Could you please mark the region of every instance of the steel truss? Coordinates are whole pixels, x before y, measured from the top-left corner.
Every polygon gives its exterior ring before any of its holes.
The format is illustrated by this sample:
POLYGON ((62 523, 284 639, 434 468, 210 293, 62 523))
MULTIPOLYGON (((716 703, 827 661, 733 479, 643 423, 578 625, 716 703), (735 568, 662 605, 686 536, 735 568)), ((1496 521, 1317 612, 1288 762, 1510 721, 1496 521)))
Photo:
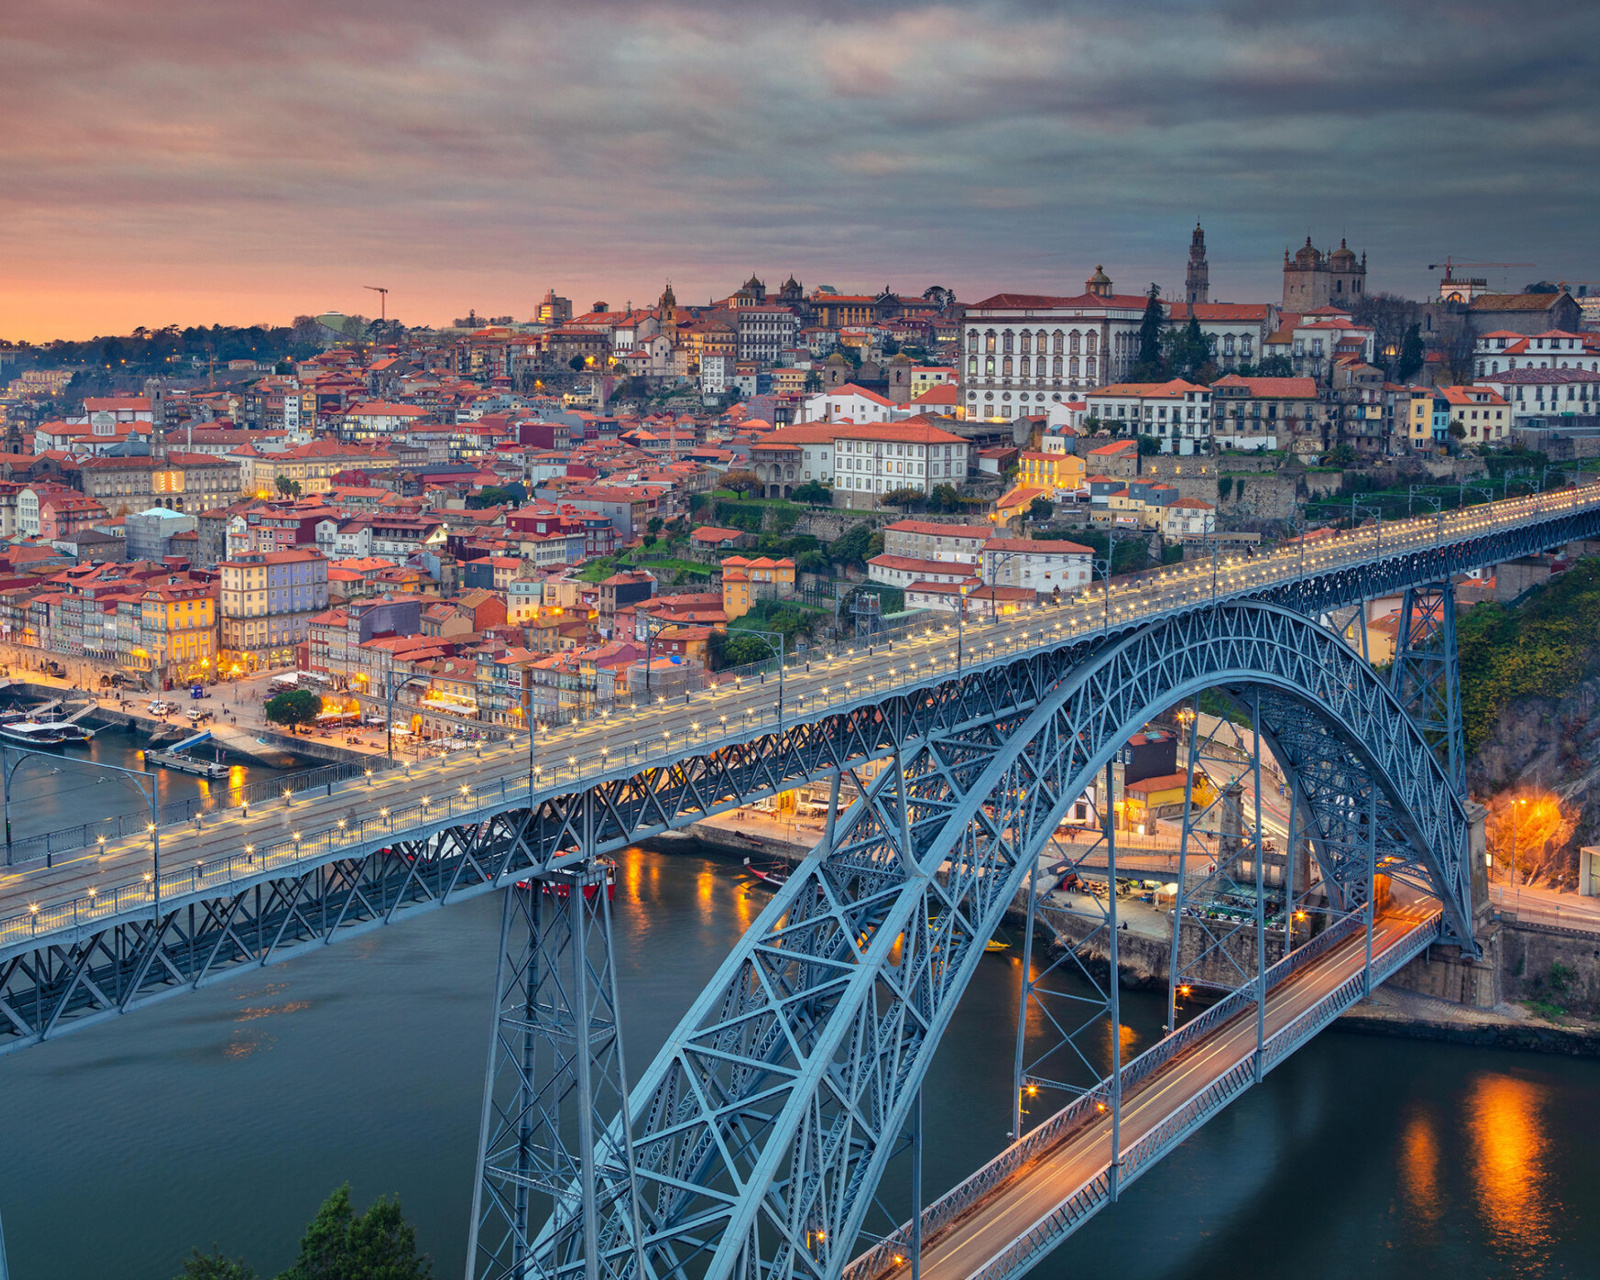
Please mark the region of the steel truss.
POLYGON ((1447 581, 1405 590, 1391 679, 1394 692, 1424 732, 1443 761, 1458 795, 1465 797, 1465 757, 1456 627, 1454 584, 1447 581))
POLYGON ((541 1274, 534 1258, 544 1256, 575 1267, 590 1280, 636 1270, 638 1234, 630 1212, 611 1213, 606 1195, 633 1186, 633 1153, 622 1132, 606 1128, 627 1097, 628 1084, 618 1012, 607 865, 591 860, 506 889, 495 993, 495 1015, 486 1075, 469 1254, 470 1275, 496 1280, 541 1274), (560 1228, 538 1242, 534 1235, 554 1204, 561 1205, 560 1228), (606 1257, 620 1260, 620 1265, 600 1267, 606 1257))
MULTIPOLYGON (((645 1273, 653 1277, 838 1276, 846 1265, 867 1208, 948 1019, 984 948, 1065 812, 1131 734, 1160 711, 1215 685, 1250 690, 1265 729, 1330 743, 1330 758, 1355 760, 1373 781, 1367 813, 1404 837, 1457 934, 1470 945, 1466 908, 1467 818, 1427 742, 1382 681, 1336 636, 1286 608, 1246 604, 1185 613, 1108 644, 1072 667, 1039 703, 962 727, 899 737, 899 767, 884 770, 758 918, 678 1027, 631 1096, 627 1121, 636 1155, 645 1273)), ((1306 791, 1323 836, 1345 820, 1342 797, 1306 791)), ((611 1216, 628 1214, 626 1188, 606 1191, 611 1216)), ((603 1265, 626 1267, 621 1230, 603 1265)), ((1327 874, 1338 878, 1347 868, 1330 852, 1327 874)), ((558 1205, 551 1231, 567 1229, 558 1205)), ((549 1275, 578 1275, 556 1262, 549 1275)))

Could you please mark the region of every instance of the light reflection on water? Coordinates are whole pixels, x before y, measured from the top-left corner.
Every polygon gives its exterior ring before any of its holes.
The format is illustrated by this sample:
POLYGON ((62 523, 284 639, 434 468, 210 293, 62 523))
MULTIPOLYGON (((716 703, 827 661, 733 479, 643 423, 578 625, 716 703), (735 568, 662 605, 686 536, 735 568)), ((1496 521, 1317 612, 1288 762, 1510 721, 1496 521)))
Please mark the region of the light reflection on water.
POLYGON ((1551 1243, 1555 1216, 1546 1183, 1545 1157, 1548 1141, 1544 1118, 1545 1089, 1515 1075, 1494 1073, 1480 1076, 1468 1096, 1468 1124, 1471 1141, 1471 1171, 1477 1211, 1493 1248, 1508 1260, 1527 1263, 1541 1258, 1551 1243))

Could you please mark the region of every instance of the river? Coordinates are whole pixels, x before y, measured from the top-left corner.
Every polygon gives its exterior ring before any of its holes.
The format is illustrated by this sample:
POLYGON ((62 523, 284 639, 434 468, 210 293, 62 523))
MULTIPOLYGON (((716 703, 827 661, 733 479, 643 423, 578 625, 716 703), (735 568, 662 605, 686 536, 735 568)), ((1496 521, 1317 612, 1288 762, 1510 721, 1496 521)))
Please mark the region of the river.
MULTIPOLYGON (((192 1245, 218 1243, 269 1277, 291 1262, 299 1234, 327 1192, 348 1180, 359 1204, 398 1191, 441 1278, 462 1274, 499 913, 498 897, 481 897, 20 1053, 0 1063, 0 1131, 5 1134, 0 1200, 13 1275, 30 1280, 169 1280, 192 1245)), ((1328 1032, 1215 1119, 1034 1271, 1041 1280, 1116 1273, 1120 1280, 1225 1280, 1290 1273, 1305 1280, 1600 1276, 1600 1190, 1593 1153, 1600 1148, 1600 1063, 1328 1032)), ((623 862, 615 905, 628 1058, 636 1077, 767 895, 743 882, 733 861, 691 845, 681 852, 630 851, 623 862)), ((943 1043, 926 1089, 927 1187, 936 1195, 1004 1144, 1021 959, 1013 952, 984 958, 943 1043)), ((1159 1031, 1161 1000, 1133 993, 1124 1002, 1128 1049, 1138 1051, 1159 1031)))

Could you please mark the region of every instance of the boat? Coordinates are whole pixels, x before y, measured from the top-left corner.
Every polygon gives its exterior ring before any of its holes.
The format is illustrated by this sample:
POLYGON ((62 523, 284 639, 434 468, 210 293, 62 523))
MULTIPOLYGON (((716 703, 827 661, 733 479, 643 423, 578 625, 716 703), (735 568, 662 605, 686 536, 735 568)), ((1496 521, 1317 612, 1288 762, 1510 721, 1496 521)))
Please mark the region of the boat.
POLYGON ((29 721, 17 721, 0 724, 0 737, 24 747, 39 748, 58 746, 67 741, 66 726, 58 723, 41 723, 29 721))
POLYGON ((755 879, 773 888, 780 887, 786 883, 789 875, 789 865, 782 862, 761 866, 752 863, 751 858, 747 857, 743 860, 744 867, 755 879))
POLYGON ((145 752, 146 761, 168 768, 213 779, 227 778, 231 767, 222 761, 219 752, 211 761, 188 753, 191 749, 211 739, 211 732, 207 730, 195 734, 177 743, 169 749, 152 749, 145 752))
POLYGON ((986 942, 984 949, 987 954, 1002 953, 1010 949, 1011 943, 995 939, 992 939, 986 942))

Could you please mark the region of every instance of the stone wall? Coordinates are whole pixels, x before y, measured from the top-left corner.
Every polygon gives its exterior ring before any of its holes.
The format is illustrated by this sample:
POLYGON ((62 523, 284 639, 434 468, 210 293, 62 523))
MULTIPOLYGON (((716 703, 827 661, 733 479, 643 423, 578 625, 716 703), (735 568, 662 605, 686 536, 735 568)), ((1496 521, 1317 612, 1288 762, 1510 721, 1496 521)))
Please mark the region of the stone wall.
POLYGON ((899 518, 898 513, 887 514, 864 510, 838 509, 802 510, 792 531, 796 534, 809 534, 816 537, 823 543, 829 543, 856 525, 865 523, 876 530, 889 520, 899 518))
POLYGON ((1534 1000, 1547 1002, 1580 1014, 1600 1015, 1600 934, 1510 918, 1502 914, 1498 945, 1504 998, 1511 1001, 1534 1000))

